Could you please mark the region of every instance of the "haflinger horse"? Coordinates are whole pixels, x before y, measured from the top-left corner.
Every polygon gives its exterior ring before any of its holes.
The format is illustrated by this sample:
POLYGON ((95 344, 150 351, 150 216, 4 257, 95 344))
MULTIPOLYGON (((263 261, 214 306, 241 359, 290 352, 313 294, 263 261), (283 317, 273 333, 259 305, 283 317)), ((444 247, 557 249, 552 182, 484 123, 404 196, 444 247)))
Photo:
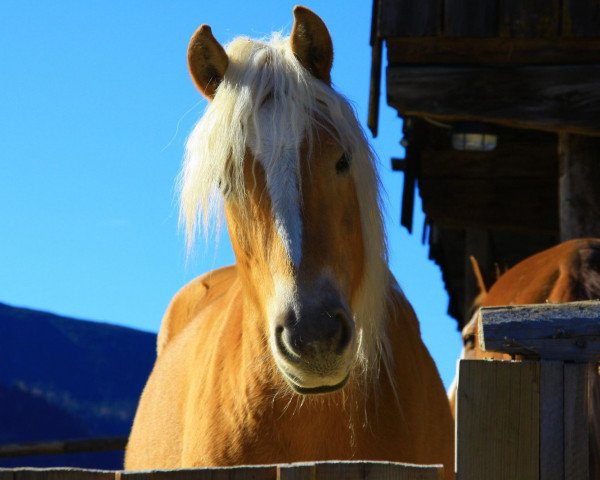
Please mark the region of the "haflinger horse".
MULTIPOLYGON (((502 274, 488 290, 484 283, 476 263, 474 268, 481 291, 480 295, 476 302, 478 307, 548 303, 561 303, 588 300, 600 300, 600 238, 584 238, 567 241, 529 257, 502 274)), ((600 478, 600 379, 596 367, 589 376, 588 393, 588 401, 590 424, 590 478, 600 478)), ((462 331, 464 347, 460 358, 467 359, 489 359, 504 360, 511 359, 510 355, 485 351, 481 349, 478 339, 478 313, 476 312, 462 331)), ((448 391, 452 412, 455 413, 458 376, 454 380, 448 391)))
POLYGON ((192 36, 188 52, 189 71, 197 87, 210 101, 189 139, 181 179, 182 212, 190 240, 201 226, 210 229, 215 212, 224 211, 237 264, 205 274, 184 287, 170 303, 159 332, 157 361, 142 394, 126 452, 126 469, 152 469, 329 460, 380 460, 445 465, 446 478, 453 478, 453 426, 449 405, 437 370, 421 338, 416 316, 388 268, 374 157, 350 105, 329 84, 334 49, 325 23, 309 9, 295 6, 292 34, 288 39, 275 34, 268 42, 237 37, 224 50, 205 24, 192 36))

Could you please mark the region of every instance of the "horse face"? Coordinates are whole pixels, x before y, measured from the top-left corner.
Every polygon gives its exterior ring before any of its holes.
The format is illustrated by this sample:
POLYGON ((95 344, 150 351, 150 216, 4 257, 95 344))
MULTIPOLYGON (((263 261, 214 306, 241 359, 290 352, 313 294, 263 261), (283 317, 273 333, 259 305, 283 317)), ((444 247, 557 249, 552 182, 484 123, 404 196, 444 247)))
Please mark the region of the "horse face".
MULTIPOLYGON (((201 92, 213 102, 198 132, 206 130, 207 138, 195 137, 189 151, 198 151, 205 161, 186 162, 185 178, 195 178, 201 184, 213 175, 208 159, 220 150, 221 138, 210 125, 229 125, 234 135, 224 135, 232 147, 218 164, 224 166, 218 182, 225 198, 225 212, 246 301, 250 303, 277 366, 291 387, 302 393, 319 393, 339 389, 347 380, 357 352, 358 344, 352 304, 360 304, 364 314, 364 289, 357 293, 365 275, 365 252, 361 217, 351 158, 344 151, 355 151, 358 137, 364 143, 360 129, 345 117, 352 114, 332 93, 329 86, 333 52, 330 36, 322 20, 305 7, 295 7, 293 27, 288 49, 280 44, 270 50, 261 45, 238 39, 224 51, 205 25, 192 38, 189 51, 190 72, 201 92), (342 148, 341 141, 352 143, 353 147, 342 148), (333 126, 345 125, 341 130, 333 126)), ((205 189, 197 193, 185 194, 186 187, 197 183, 185 182, 183 197, 191 199, 188 219, 196 216, 196 204, 204 204, 209 197, 205 189)), ((363 185, 376 186, 372 172, 363 185)))
POLYGON ((266 166, 249 150, 244 165, 246 191, 243 196, 233 194, 226 200, 226 213, 231 237, 241 274, 252 288, 246 289, 267 321, 263 325, 275 363, 291 387, 299 393, 323 393, 342 387, 347 380, 356 356, 358 342, 351 306, 363 276, 363 250, 360 211, 353 177, 351 161, 337 142, 323 130, 315 132, 311 150, 306 146, 300 149, 299 158, 281 158, 282 165, 266 166), (287 169, 285 162, 300 167, 287 169))

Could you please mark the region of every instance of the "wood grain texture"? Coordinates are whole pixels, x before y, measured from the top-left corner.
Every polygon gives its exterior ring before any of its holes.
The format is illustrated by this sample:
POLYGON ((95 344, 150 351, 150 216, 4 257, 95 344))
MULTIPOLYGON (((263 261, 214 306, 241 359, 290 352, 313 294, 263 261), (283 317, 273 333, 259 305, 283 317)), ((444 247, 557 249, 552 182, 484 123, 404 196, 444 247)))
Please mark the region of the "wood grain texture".
POLYGON ((526 361, 522 362, 512 362, 469 360, 460 360, 457 405, 458 416, 457 427, 457 469, 460 480, 529 480, 539 478, 539 363, 526 361))
POLYGON ((509 126, 600 135, 600 65, 570 65, 566 66, 546 65, 545 66, 495 67, 392 66, 387 69, 387 99, 389 104, 398 110, 401 115, 434 118, 448 121, 467 120, 504 124, 509 126))
POLYGON ((481 347, 486 350, 540 358, 591 362, 600 360, 600 301, 587 301, 564 304, 548 304, 496 307, 488 307, 480 309, 479 326, 479 339, 481 347))
POLYGON ((541 360, 540 365, 540 480, 564 480, 564 403, 563 399, 564 391, 564 362, 559 361, 541 360))
POLYGON ((564 371, 564 452, 565 480, 589 480, 589 453, 588 442, 589 430, 587 416, 587 376, 588 368, 587 364, 566 363, 564 371))

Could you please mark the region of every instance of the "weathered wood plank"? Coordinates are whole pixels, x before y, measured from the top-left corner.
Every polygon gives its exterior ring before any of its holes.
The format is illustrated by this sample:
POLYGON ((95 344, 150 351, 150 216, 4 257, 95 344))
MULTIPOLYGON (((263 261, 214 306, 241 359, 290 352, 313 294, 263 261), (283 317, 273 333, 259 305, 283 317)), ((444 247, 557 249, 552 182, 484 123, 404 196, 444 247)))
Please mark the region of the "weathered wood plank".
POLYGON ((406 37, 404 38, 390 38, 386 40, 388 61, 389 65, 404 64, 426 64, 497 65, 571 64, 575 58, 578 64, 590 64, 600 63, 600 38, 578 38, 566 37, 540 39, 530 38, 506 38, 494 37, 488 38, 406 37))
POLYGON ((59 454, 83 452, 111 451, 116 450, 124 450, 128 439, 127 437, 107 437, 109 438, 72 440, 49 442, 41 442, 22 444, 10 444, 0 446, 0 458, 5 457, 13 457, 37 455, 59 454))
POLYGON ((562 31, 565 36, 585 37, 589 36, 600 37, 600 0, 563 0, 563 14, 562 31))
POLYGON ((498 35, 497 26, 498 11, 496 0, 444 0, 444 28, 443 33, 445 36, 478 37, 489 37, 498 35))
POLYGON ((475 178, 450 178, 420 177, 419 182, 424 212, 439 225, 445 227, 470 228, 508 228, 519 231, 556 233, 558 229, 558 220, 556 213, 558 199, 555 180, 547 178, 499 178, 495 179, 475 178), (522 208, 525 204, 529 208, 522 208))
POLYGON ((436 35, 439 33, 441 21, 441 11, 442 5, 441 0, 420 0, 416 2, 412 0, 380 0, 380 6, 378 14, 378 36, 383 38, 405 36, 419 36, 436 35))
POLYGON ((559 361, 541 360, 540 365, 540 480, 564 480, 564 403, 563 399, 564 389, 564 362, 559 361))
POLYGON ((403 464, 388 462, 365 462, 361 461, 351 462, 333 462, 317 462, 315 465, 314 475, 313 480, 335 480, 339 479, 354 480, 441 480, 444 468, 440 465, 433 465, 429 466, 421 465, 403 464))
POLYGON ((119 480, 277 480, 277 465, 259 465, 257 466, 246 466, 203 468, 172 470, 142 471, 143 472, 129 471, 120 472, 121 476, 119 480))
POLYGON ((560 30, 560 14, 561 12, 559 0, 528 0, 526 3, 521 0, 499 0, 499 19, 500 23, 499 30, 500 35, 506 37, 558 37, 560 30))
POLYGON ((495 307, 485 307, 480 310, 479 327, 479 339, 482 349, 545 359, 556 359, 592 362, 600 360, 600 301, 586 301, 563 304, 547 304, 495 307))
POLYGON ((314 463, 295 463, 293 464, 278 465, 278 473, 277 480, 316 480, 316 467, 314 463))
POLYGON ((460 360, 457 405, 458 416, 457 425, 457 468, 460 480, 479 480, 483 478, 490 480, 529 480, 539 478, 539 363, 526 361, 522 362, 510 362, 471 360, 460 360))
POLYGON ((587 416, 587 376, 588 366, 584 364, 566 363, 564 373, 564 450, 565 480, 589 480, 589 453, 588 442, 589 430, 587 416))
POLYGON ((37 468, 20 468, 12 470, 14 480, 114 480, 116 477, 116 471, 111 471, 91 470, 71 468, 51 468, 47 469, 37 468))
POLYGON ((514 67, 456 67, 394 66, 387 69, 387 99, 389 104, 398 110, 401 115, 436 118, 446 120, 469 120, 505 124, 511 126, 589 134, 600 134, 600 65, 576 65, 562 66, 548 65, 544 66, 514 67))
POLYGON ((575 238, 592 237, 600 237, 600 137, 590 137, 561 133, 559 137, 559 155, 560 167, 559 190, 559 208, 561 241, 575 238))

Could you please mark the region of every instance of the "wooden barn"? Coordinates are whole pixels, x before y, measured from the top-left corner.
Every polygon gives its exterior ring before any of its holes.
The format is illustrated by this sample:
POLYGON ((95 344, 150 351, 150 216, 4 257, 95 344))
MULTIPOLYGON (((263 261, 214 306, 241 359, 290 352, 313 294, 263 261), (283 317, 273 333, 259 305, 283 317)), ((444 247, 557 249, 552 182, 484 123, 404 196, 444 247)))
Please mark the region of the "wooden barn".
POLYGON ((429 241, 431 258, 440 265, 449 298, 449 314, 458 320, 459 328, 470 317, 473 301, 478 291, 468 256, 475 256, 488 282, 525 257, 569 238, 600 235, 600 2, 596 0, 460 0, 374 0, 372 23, 372 67, 369 118, 369 127, 376 136, 382 65, 387 64, 383 74, 388 102, 404 120, 401 142, 406 148, 405 159, 392 159, 393 168, 404 172, 401 224, 412 231, 414 194, 420 194, 426 219, 425 241, 429 241), (382 45, 385 40, 387 59, 382 59, 382 45))

